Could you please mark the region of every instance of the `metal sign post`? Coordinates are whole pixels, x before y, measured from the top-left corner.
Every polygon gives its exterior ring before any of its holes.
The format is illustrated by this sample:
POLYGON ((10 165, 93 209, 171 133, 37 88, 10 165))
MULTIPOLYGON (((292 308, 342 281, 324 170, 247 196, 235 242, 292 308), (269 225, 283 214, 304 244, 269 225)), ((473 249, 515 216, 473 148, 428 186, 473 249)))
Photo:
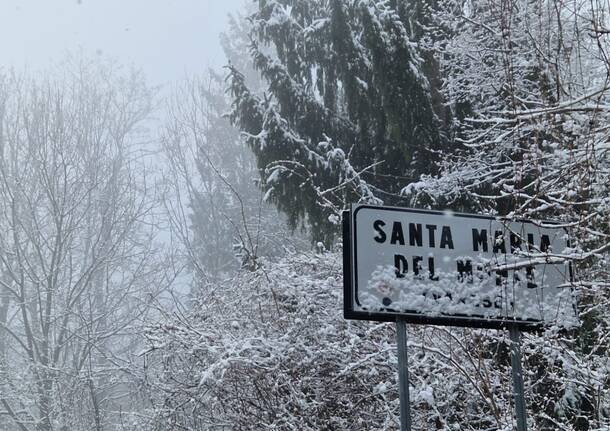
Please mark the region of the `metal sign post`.
POLYGON ((515 325, 509 327, 511 343, 511 360, 513 384, 517 423, 517 431, 527 431, 526 412, 524 393, 523 375, 521 359, 520 340, 520 329, 515 325))
POLYGON ((410 401, 409 388, 408 358, 407 353, 407 344, 406 323, 405 319, 399 317, 396 321, 397 333, 398 366, 399 382, 400 414, 400 431, 411 431, 410 401))

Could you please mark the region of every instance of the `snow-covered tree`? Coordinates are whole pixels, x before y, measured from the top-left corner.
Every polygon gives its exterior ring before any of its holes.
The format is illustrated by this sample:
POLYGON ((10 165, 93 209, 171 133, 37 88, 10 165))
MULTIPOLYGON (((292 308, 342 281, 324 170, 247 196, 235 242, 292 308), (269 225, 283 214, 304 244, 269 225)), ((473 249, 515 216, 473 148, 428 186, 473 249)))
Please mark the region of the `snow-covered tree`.
POLYGON ((250 54, 255 67, 266 84, 262 95, 251 90, 239 70, 231 66, 229 77, 233 102, 232 119, 244 134, 256 157, 269 199, 288 215, 293 227, 305 220, 311 227, 314 239, 330 242, 336 230, 328 220, 349 201, 374 199, 374 194, 388 203, 400 202, 399 191, 405 183, 418 178, 421 173, 436 173, 434 161, 438 160, 445 143, 438 115, 434 112, 430 80, 423 71, 424 61, 416 44, 417 32, 411 29, 409 10, 393 2, 383 1, 264 0, 249 18, 252 24, 250 54))
POLYGON ((137 406, 130 372, 138 327, 147 316, 152 302, 164 283, 154 244, 153 202, 139 140, 139 127, 151 112, 151 94, 138 73, 125 73, 106 63, 77 60, 40 79, 14 73, 0 75, 0 409, 2 429, 22 430, 102 430, 117 425, 122 418, 118 412, 137 406))
POLYGON ((570 231, 570 248, 556 251, 549 258, 559 262, 571 261, 575 279, 568 287, 575 288, 582 327, 571 334, 546 334, 558 348, 565 349, 566 354, 549 358, 541 336, 532 336, 531 341, 537 346, 529 352, 539 375, 532 379, 528 388, 536 427, 542 429, 557 429, 564 426, 580 430, 604 428, 609 422, 608 382, 604 368, 609 356, 607 333, 610 322, 608 261, 610 246, 610 190, 608 140, 609 63, 607 55, 609 44, 605 31, 608 5, 603 3, 514 1, 489 0, 482 2, 442 2, 430 28, 428 46, 440 60, 443 83, 442 92, 455 114, 455 151, 443 161, 441 175, 424 177, 420 182, 409 184, 404 191, 413 204, 454 205, 506 216, 558 221, 570 231))

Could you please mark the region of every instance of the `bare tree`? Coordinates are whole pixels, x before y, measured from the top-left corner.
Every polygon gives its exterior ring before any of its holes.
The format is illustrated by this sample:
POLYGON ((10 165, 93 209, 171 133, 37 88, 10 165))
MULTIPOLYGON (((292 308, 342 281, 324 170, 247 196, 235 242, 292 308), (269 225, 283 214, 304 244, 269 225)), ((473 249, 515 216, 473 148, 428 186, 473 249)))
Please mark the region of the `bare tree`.
MULTIPOLYGON (((257 182, 260 175, 252 152, 245 145, 238 130, 231 125, 225 114, 229 108, 222 77, 211 71, 208 75, 188 79, 177 88, 167 107, 168 114, 161 138, 167 159, 168 171, 167 181, 170 185, 171 197, 165 200, 174 235, 183 246, 187 265, 191 268, 196 279, 209 281, 230 273, 241 267, 256 269, 260 255, 277 255, 287 244, 287 227, 280 214, 264 201, 264 194, 257 182)), ((298 238, 293 238, 291 242, 298 243, 298 238)))
POLYGON ((161 275, 155 264, 153 199, 147 184, 147 174, 138 135, 139 127, 151 111, 151 94, 138 73, 123 74, 107 63, 80 61, 61 68, 51 77, 35 79, 15 74, 0 77, 0 413, 9 419, 5 424, 19 430, 84 429, 106 429, 115 419, 109 415, 128 401, 124 370, 129 369, 129 354, 134 342, 133 334, 162 285, 161 275))

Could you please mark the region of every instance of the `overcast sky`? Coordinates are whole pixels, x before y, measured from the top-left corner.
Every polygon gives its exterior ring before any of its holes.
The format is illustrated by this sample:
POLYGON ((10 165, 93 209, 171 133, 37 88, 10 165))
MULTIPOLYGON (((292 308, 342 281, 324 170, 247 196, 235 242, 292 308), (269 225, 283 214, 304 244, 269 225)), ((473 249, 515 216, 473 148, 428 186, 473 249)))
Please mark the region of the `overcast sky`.
POLYGON ((31 69, 43 68, 64 56, 66 52, 82 50, 88 55, 103 55, 117 59, 124 64, 132 64, 144 70, 151 84, 161 84, 178 80, 189 74, 201 72, 209 66, 223 66, 224 58, 218 42, 218 35, 225 27, 228 13, 237 11, 246 0, 0 0, 0 66, 13 66, 20 68, 27 65, 31 69))

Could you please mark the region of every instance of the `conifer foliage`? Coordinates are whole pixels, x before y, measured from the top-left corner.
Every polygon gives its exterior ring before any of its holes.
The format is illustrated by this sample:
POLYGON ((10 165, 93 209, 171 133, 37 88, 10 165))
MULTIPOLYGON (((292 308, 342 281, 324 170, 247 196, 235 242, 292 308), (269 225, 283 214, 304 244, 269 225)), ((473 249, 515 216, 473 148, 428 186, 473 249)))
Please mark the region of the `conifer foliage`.
POLYGON ((423 173, 433 173, 443 142, 439 120, 433 108, 429 77, 421 71, 426 69, 405 11, 389 1, 289 0, 262 0, 252 17, 250 56, 267 86, 262 94, 251 91, 239 70, 230 66, 228 79, 233 100, 232 120, 243 132, 256 157, 269 198, 288 214, 293 228, 303 221, 310 223, 314 239, 329 240, 334 229, 327 219, 348 201, 371 200, 374 193, 386 203, 398 203, 400 188, 423 173))

